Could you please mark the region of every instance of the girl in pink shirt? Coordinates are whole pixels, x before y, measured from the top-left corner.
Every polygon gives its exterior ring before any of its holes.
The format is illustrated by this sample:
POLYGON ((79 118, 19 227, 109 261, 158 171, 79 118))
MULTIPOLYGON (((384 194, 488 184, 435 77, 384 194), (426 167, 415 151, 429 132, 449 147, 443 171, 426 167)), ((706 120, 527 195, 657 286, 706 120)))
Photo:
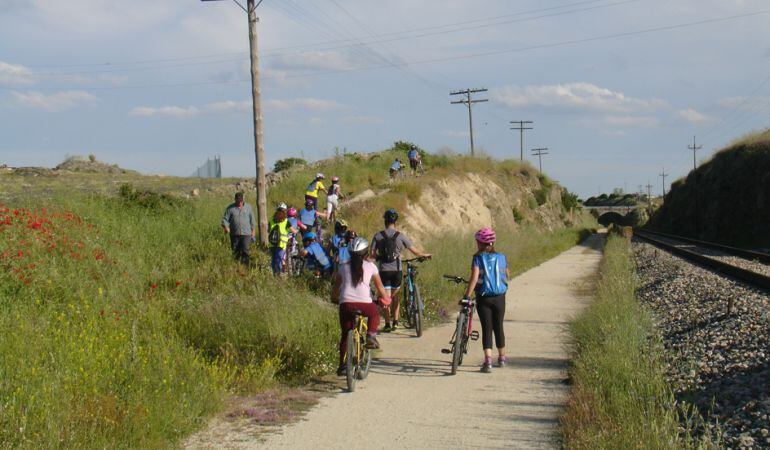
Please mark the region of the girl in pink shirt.
POLYGON ((380 348, 376 337, 380 319, 380 314, 376 304, 371 297, 370 282, 374 282, 378 294, 387 304, 389 299, 380 278, 377 266, 366 258, 369 246, 368 240, 357 236, 349 245, 350 262, 341 264, 335 277, 332 293, 333 298, 339 300, 339 314, 341 329, 341 336, 339 346, 339 364, 337 375, 343 375, 345 371, 344 356, 346 352, 346 338, 348 331, 354 327, 355 311, 360 310, 366 315, 368 328, 367 337, 367 347, 374 349, 380 348))

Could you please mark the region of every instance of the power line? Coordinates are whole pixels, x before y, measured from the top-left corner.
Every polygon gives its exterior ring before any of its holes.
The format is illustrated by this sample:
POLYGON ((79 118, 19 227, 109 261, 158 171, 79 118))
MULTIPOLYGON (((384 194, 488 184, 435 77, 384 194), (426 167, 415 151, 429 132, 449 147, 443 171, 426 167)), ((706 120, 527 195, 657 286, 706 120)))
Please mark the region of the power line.
MULTIPOLYGON (((607 40, 685 28, 769 14, 770 9, 745 14, 728 16, 666 26, 657 27, 633 31, 556 42, 502 50, 476 53, 397 63, 397 65, 406 66, 445 62, 506 54, 519 53, 536 50, 607 40)), ((247 80, 181 83, 150 85, 99 87, 91 87, 90 90, 108 90, 165 87, 200 86, 204 85, 227 84, 235 82, 246 82, 247 80)), ((379 66, 359 67, 284 76, 280 78, 302 78, 342 73, 375 70, 391 67, 390 65, 377 65, 379 66)), ((0 87, 6 90, 13 89, 8 87, 0 87)), ((266 79, 279 77, 262 77, 266 79)), ((47 89, 63 89, 59 88, 45 88, 47 89)))
POLYGON ((666 189, 665 180, 668 175, 669 177, 669 174, 665 172, 665 168, 664 167, 662 171, 659 175, 662 179, 662 185, 663 193, 663 197, 665 197, 666 193, 666 189))
POLYGON ((696 145, 696 136, 693 136, 693 143, 692 145, 688 145, 688 149, 690 149, 693 153, 693 171, 695 171, 697 166, 696 165, 696 151, 702 149, 702 145, 696 145))
POLYGON ((467 89, 454 91, 450 92, 450 96, 464 95, 465 99, 454 101, 450 101, 451 104, 463 104, 468 108, 470 137, 470 145, 471 157, 475 156, 473 133, 472 108, 472 104, 489 101, 486 99, 473 99, 472 94, 476 93, 487 92, 487 88, 479 88, 475 89, 467 89))
POLYGON ((539 170, 542 174, 542 157, 549 154, 548 150, 550 150, 547 148, 536 148, 531 150, 533 156, 538 156, 539 164, 539 170))

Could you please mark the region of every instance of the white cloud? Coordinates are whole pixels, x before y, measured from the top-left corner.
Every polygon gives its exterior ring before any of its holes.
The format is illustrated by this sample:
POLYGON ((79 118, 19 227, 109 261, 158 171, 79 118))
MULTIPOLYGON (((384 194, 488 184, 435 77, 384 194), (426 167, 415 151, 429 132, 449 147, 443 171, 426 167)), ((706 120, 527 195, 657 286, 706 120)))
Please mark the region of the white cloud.
POLYGON ((677 111, 676 115, 679 119, 687 122, 694 125, 700 125, 710 123, 714 121, 714 118, 706 115, 692 108, 689 108, 677 111))
POLYGON ((382 118, 377 116, 357 115, 351 115, 340 118, 340 122, 347 124, 351 124, 372 125, 381 124, 385 122, 382 118))
POLYGON ((16 104, 20 106, 33 109, 38 109, 53 112, 68 110, 80 105, 92 105, 98 102, 99 98, 85 91, 65 91, 47 95, 35 91, 21 92, 12 90, 11 94, 16 104))
POLYGON ((604 117, 604 123, 611 126, 628 127, 653 127, 660 124, 660 120, 654 116, 636 116, 622 115, 620 116, 614 115, 604 117))
POLYGON ((0 86, 19 85, 28 85, 33 83, 32 74, 30 70, 26 67, 21 65, 8 63, 0 60, 0 86))
POLYGON ((621 92, 615 91, 588 83, 569 83, 567 84, 550 85, 508 86, 492 92, 492 96, 497 101, 514 108, 531 107, 536 107, 548 109, 571 109, 605 112, 620 112, 649 111, 667 108, 668 102, 658 99, 641 99, 627 96, 621 92))
POLYGON ((269 108, 281 110, 297 110, 320 111, 329 111, 345 109, 348 106, 333 100, 329 100, 313 98, 297 98, 295 99, 274 99, 265 101, 262 105, 266 108, 269 108))
MULTIPOLYGON (((172 105, 159 107, 141 106, 133 108, 128 115, 145 117, 160 116, 183 118, 206 114, 246 113, 252 110, 252 100, 237 101, 227 100, 209 103, 202 106, 180 106, 172 105)), ((298 98, 287 100, 268 100, 262 103, 265 109, 273 109, 286 111, 293 110, 300 110, 321 112, 345 109, 345 105, 335 101, 311 98, 298 98)))

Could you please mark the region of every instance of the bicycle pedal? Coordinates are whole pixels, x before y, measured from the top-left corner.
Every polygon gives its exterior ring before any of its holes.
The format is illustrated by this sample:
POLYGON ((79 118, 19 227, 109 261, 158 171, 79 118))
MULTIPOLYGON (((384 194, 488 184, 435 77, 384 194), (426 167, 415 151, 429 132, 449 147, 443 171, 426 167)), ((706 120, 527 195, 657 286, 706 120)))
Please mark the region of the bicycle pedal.
POLYGON ((475 341, 479 339, 480 336, 478 331, 476 330, 475 330, 471 332, 470 337, 471 339, 475 341))
POLYGON ((452 353, 451 349, 448 349, 444 348, 446 349, 441 349, 441 352, 444 354, 450 354, 452 353))

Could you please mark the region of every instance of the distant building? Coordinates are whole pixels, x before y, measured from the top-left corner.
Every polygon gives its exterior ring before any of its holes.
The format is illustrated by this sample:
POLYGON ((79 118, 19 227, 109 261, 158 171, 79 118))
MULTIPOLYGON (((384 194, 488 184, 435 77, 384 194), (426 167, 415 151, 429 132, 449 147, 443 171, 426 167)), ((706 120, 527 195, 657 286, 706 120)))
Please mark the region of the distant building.
POLYGON ((221 161, 221 157, 216 155, 213 159, 209 158, 204 165, 198 167, 191 177, 206 178, 222 178, 221 161))

